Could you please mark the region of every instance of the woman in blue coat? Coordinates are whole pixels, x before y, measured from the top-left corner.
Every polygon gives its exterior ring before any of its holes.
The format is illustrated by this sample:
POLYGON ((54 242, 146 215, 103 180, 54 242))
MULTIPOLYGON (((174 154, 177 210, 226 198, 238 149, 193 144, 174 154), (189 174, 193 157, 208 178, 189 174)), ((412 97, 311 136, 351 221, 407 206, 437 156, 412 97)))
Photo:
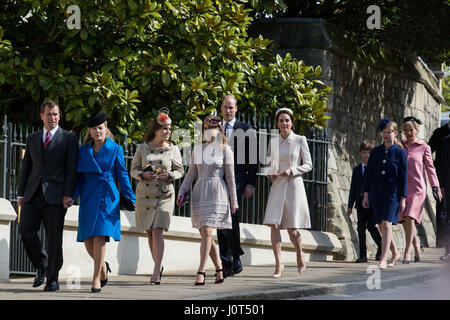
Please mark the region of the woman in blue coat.
POLYGON ((114 142, 107 126, 105 113, 99 113, 90 120, 88 124, 89 128, 84 143, 80 148, 78 156, 78 182, 74 197, 75 200, 80 194, 79 220, 77 242, 84 242, 87 251, 94 261, 94 271, 91 292, 98 293, 107 282, 107 271, 110 271, 108 263, 104 261, 105 251, 105 242, 109 242, 109 237, 113 237, 115 241, 120 241, 120 213, 119 192, 115 182, 117 178, 120 185, 122 194, 135 204, 135 198, 126 169, 122 147, 114 142))
POLYGON ((400 255, 396 247, 392 237, 392 224, 396 225, 398 220, 398 212, 404 210, 407 193, 407 157, 406 152, 396 137, 398 134, 398 128, 396 123, 384 118, 379 122, 379 128, 382 132, 383 140, 383 144, 372 149, 364 177, 364 196, 362 204, 364 208, 369 208, 369 193, 371 193, 370 198, 373 199, 373 209, 375 220, 382 235, 382 253, 379 265, 379 269, 385 269, 389 266, 394 266, 400 255), (389 248, 391 249, 392 255, 391 261, 387 264, 387 259, 389 248))

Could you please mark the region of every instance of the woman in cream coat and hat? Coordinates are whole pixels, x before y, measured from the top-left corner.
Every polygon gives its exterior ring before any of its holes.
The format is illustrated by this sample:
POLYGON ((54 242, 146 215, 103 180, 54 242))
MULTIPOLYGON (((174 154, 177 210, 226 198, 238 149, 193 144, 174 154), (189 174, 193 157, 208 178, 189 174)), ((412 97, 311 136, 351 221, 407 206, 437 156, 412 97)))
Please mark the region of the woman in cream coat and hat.
POLYGON ((280 135, 270 140, 269 145, 269 155, 270 167, 267 173, 271 179, 272 183, 265 213, 264 224, 271 227, 271 236, 272 246, 276 262, 276 266, 273 277, 280 277, 284 267, 281 263, 281 238, 280 229, 287 229, 290 239, 296 250, 297 256, 297 267, 300 274, 304 271, 306 265, 301 246, 301 240, 299 228, 311 228, 309 209, 305 190, 302 175, 312 169, 312 163, 306 137, 295 134, 292 130, 293 120, 294 116, 292 110, 288 108, 282 108, 277 111, 276 116, 277 125, 280 131, 280 135))
POLYGON ((164 244, 163 231, 168 231, 175 204, 175 193, 173 183, 174 180, 179 179, 184 175, 184 171, 181 154, 177 147, 170 143, 169 139, 171 134, 171 120, 166 113, 161 112, 156 120, 151 120, 147 131, 144 137, 145 143, 140 144, 137 149, 133 159, 130 172, 132 177, 139 181, 136 190, 136 228, 147 233, 149 246, 154 262, 154 269, 150 284, 159 286, 163 270, 162 263, 164 251, 164 244))

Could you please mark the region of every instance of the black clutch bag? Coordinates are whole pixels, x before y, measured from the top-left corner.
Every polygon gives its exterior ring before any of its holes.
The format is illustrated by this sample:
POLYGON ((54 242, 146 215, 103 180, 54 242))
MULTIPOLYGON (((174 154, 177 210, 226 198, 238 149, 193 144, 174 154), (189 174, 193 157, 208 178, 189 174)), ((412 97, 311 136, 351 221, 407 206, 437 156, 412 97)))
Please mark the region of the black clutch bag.
POLYGON ((131 200, 124 196, 120 193, 120 209, 123 210, 131 211, 135 211, 135 206, 133 202, 131 200))
POLYGON ((149 165, 148 165, 141 171, 146 172, 154 172, 153 166, 149 165))
POLYGON ((438 189, 435 187, 433 187, 432 190, 434 199, 438 202, 441 202, 442 200, 443 199, 439 199, 438 193, 438 189))
POLYGON ((143 179, 143 174, 146 172, 154 172, 153 166, 149 165, 148 165, 144 168, 143 168, 142 172, 138 175, 142 178, 140 179, 143 179))

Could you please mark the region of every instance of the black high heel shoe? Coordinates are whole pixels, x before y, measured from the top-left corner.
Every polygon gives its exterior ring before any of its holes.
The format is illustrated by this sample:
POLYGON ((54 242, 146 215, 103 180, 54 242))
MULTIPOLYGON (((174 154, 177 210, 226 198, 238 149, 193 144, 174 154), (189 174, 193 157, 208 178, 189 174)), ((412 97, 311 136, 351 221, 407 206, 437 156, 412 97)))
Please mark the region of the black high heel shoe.
POLYGON ((151 280, 150 283, 150 284, 159 285, 160 285, 160 280, 161 282, 162 275, 164 268, 162 267, 160 272, 159 281, 155 281, 151 280))
POLYGON ((195 281, 195 286, 201 286, 205 285, 206 277, 206 272, 199 272, 201 271, 197 272, 197 275, 199 275, 199 274, 204 276, 204 278, 203 282, 201 282, 195 281))
POLYGON ((106 270, 107 278, 103 280, 100 280, 101 286, 102 287, 104 287, 108 282, 108 272, 111 272, 111 270, 109 266, 109 263, 105 261, 107 272, 106 270))
POLYGON ((100 293, 101 292, 101 288, 97 288, 91 287, 91 293, 100 293))
POLYGON ((414 257, 414 262, 416 262, 416 263, 421 261, 421 259, 419 257, 415 256, 414 257))
MULTIPOLYGON (((219 284, 224 282, 224 277, 222 277, 222 279, 217 280, 216 278, 215 282, 217 284, 219 284)), ((223 272, 224 270, 222 269, 224 268, 216 270, 216 272, 215 276, 217 277, 217 274, 220 272, 224 273, 223 272)))

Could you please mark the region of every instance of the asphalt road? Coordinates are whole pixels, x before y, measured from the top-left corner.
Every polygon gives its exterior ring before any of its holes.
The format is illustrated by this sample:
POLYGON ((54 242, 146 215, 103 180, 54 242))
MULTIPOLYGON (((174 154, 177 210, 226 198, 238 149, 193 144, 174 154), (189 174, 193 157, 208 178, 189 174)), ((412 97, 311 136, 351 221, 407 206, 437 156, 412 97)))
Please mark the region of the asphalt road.
POLYGON ((295 299, 296 300, 450 300, 450 269, 449 272, 433 279, 418 283, 384 289, 383 290, 381 282, 381 289, 374 288, 371 290, 366 290, 359 292, 344 293, 315 296, 311 296, 295 299))

